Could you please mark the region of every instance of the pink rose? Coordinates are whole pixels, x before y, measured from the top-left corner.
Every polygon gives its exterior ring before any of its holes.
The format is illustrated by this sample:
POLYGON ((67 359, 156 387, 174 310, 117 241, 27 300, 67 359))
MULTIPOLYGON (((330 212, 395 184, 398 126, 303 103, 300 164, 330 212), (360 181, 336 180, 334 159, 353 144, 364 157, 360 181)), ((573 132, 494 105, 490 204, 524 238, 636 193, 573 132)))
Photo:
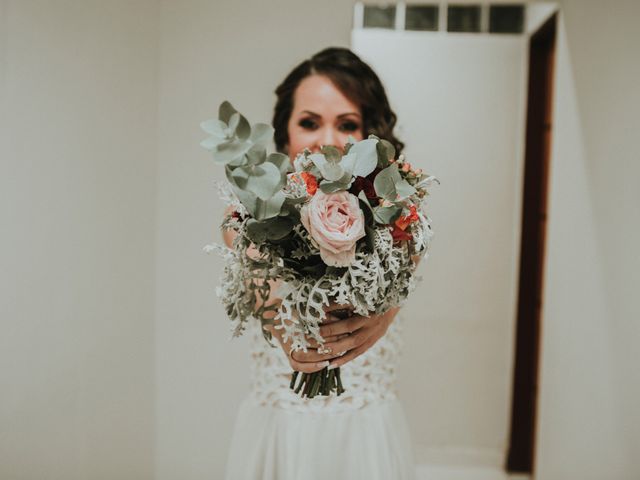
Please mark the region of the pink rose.
POLYGON ((307 205, 301 208, 301 221, 319 247, 322 260, 329 266, 343 267, 351 264, 355 259, 356 241, 365 236, 364 223, 365 225, 364 214, 360 208, 358 198, 346 191, 342 191, 326 194, 319 189, 307 205))

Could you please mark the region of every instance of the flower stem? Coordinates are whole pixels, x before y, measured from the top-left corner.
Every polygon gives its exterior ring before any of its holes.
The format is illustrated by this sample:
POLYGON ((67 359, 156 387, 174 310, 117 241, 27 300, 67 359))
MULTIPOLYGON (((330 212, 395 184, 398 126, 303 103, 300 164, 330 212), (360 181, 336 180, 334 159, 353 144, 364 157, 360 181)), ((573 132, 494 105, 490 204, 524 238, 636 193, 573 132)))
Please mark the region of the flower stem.
POLYGON ((297 394, 301 394, 302 397, 312 398, 319 394, 323 396, 330 396, 334 390, 339 397, 345 390, 342 384, 339 367, 331 370, 326 367, 319 371, 311 373, 302 373, 294 371, 291 378, 290 387, 297 394), (295 385, 298 378, 299 380, 297 387, 295 385))

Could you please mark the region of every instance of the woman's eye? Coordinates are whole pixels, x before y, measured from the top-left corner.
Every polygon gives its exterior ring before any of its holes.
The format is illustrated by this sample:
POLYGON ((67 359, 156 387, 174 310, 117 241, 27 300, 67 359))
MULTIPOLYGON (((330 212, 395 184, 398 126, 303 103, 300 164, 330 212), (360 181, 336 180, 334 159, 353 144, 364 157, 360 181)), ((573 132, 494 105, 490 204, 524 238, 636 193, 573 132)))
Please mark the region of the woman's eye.
POLYGON ((342 130, 351 132, 355 131, 360 127, 355 123, 351 122, 347 122, 343 124, 342 123, 341 128, 342 130))
POLYGON ((304 119, 299 122, 299 124, 300 126, 306 129, 315 129, 316 127, 316 123, 313 121, 309 119, 304 119))

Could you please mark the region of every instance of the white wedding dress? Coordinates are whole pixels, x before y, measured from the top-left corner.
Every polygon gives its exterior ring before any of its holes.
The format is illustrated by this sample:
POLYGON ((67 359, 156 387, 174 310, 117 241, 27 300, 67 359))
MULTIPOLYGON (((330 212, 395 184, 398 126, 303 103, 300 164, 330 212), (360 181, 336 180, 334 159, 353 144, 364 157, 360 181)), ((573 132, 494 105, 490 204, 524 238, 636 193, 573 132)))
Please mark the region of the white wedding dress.
POLYGON ((341 367, 342 383, 346 391, 339 396, 334 393, 329 397, 319 395, 311 399, 301 397, 289 388, 292 370, 281 348, 270 347, 261 334, 258 321, 246 329, 250 339, 251 391, 239 407, 230 446, 225 480, 414 480, 415 472, 411 439, 403 408, 397 396, 395 381, 397 364, 402 348, 401 330, 402 318, 400 312, 383 337, 365 353, 341 367))

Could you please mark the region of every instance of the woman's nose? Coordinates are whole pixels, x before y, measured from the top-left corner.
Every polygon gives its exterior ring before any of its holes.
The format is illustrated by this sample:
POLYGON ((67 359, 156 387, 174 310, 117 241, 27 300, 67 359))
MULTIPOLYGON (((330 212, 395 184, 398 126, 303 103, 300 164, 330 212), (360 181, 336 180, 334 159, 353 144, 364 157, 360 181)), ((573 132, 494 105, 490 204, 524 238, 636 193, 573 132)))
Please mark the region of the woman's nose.
POLYGON ((340 148, 337 144, 337 137, 336 133, 333 128, 325 128, 318 137, 317 142, 316 148, 319 150, 321 146, 326 145, 334 146, 340 148))

